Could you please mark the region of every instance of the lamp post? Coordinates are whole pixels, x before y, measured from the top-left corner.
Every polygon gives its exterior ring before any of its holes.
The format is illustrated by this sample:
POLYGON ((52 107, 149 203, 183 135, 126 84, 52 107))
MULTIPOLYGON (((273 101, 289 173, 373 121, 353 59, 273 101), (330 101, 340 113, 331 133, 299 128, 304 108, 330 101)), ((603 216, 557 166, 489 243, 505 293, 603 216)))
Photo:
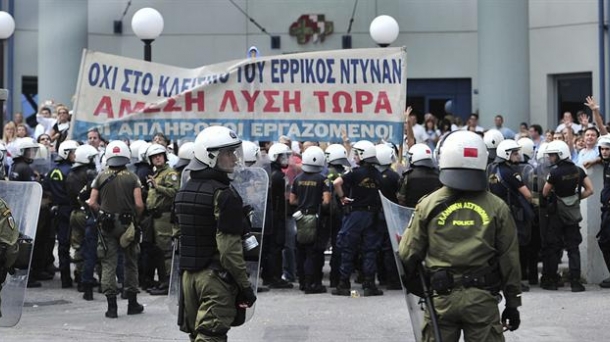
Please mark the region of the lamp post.
POLYGON ((4 120, 4 102, 8 97, 8 92, 4 87, 4 47, 6 39, 7 39, 13 35, 15 27, 15 23, 13 17, 8 13, 0 10, 0 94, 0 131, 1 129, 0 136, 4 135, 3 134, 4 120))
POLYGON ((380 15, 373 20, 370 25, 369 31, 372 38, 380 47, 386 47, 393 43, 397 39, 399 32, 399 27, 397 21, 393 17, 386 15, 380 15))
POLYGON ((131 25, 133 30, 137 37, 141 39, 144 43, 144 60, 150 62, 152 59, 152 52, 151 43, 163 32, 164 22, 162 15, 156 10, 152 8, 142 8, 136 12, 132 18, 131 25))

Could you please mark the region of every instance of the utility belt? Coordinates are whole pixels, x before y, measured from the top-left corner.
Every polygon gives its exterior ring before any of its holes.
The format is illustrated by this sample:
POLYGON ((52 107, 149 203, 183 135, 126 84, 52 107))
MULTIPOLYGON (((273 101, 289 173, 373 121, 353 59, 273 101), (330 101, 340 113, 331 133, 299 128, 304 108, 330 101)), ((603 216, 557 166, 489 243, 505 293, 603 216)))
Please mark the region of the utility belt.
POLYGON ((344 213, 348 214, 349 213, 356 211, 373 212, 380 212, 381 208, 377 206, 357 206, 347 205, 349 206, 344 206, 344 213))
POLYGON ((101 226, 101 228, 105 230, 110 231, 114 228, 114 224, 117 220, 123 225, 127 225, 131 224, 134 220, 133 215, 129 213, 115 214, 111 213, 107 213, 101 210, 100 209, 98 217, 98 222, 101 226))
POLYGON ((172 211, 169 209, 165 210, 158 208, 154 208, 156 209, 150 209, 149 212, 151 216, 151 217, 156 219, 161 217, 163 214, 172 211))
POLYGON ((440 295, 447 295, 451 293, 453 289, 460 288, 477 288, 489 291, 493 293, 499 292, 501 284, 501 279, 498 268, 496 267, 492 269, 491 268, 478 272, 459 275, 455 275, 448 269, 443 269, 432 273, 430 279, 430 285, 433 290, 440 295))

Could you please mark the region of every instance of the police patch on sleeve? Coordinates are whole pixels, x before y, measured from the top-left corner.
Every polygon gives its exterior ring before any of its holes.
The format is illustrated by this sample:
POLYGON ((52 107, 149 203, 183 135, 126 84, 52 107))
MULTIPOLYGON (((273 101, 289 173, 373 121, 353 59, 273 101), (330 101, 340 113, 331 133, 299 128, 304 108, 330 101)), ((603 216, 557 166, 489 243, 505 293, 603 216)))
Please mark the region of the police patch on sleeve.
POLYGON ((515 178, 519 181, 522 181, 522 179, 521 175, 517 174, 515 174, 515 178))
POLYGON ((12 215, 9 215, 7 219, 9 226, 12 229, 10 230, 14 230, 16 226, 15 220, 14 219, 12 215))
POLYGON ((178 180, 177 173, 176 175, 175 173, 171 175, 171 179, 172 181, 176 181, 178 180))

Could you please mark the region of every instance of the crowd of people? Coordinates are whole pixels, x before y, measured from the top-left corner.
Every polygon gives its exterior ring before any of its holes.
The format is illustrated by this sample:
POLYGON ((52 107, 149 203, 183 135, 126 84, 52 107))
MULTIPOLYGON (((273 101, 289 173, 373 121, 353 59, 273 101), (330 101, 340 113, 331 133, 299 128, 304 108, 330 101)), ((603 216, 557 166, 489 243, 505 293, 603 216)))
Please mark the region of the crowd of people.
MULTIPOLYGON (((558 127, 544 132, 540 125, 523 123, 516 132, 504 126, 503 116, 497 115, 490 130, 479 126, 477 114, 471 114, 464 126, 450 114, 440 120, 428 112, 421 125, 410 107, 406 110, 405 143, 354 141, 343 133, 341 145, 313 141, 297 142, 284 135, 276 141, 244 142, 227 128, 212 126, 194 136, 171 142, 161 131, 150 141, 125 139, 106 141, 97 129, 89 130, 86 141, 69 140, 70 112, 65 105, 44 104, 34 120, 26 120, 18 113, 4 126, 1 145, 4 176, 7 180, 40 182, 45 189, 28 286, 39 287, 59 273, 63 289, 76 285, 85 300, 92 300, 95 287, 108 298, 107 318, 117 318, 117 297, 128 299, 128 315, 144 312, 136 297, 142 290, 154 295, 167 295, 174 252, 180 254, 186 318, 180 328, 192 336, 226 336, 237 310, 252 306, 256 299, 256 292, 297 287, 305 294, 326 293, 329 286, 333 295, 352 296, 352 282, 361 283, 363 296, 381 296, 387 290, 402 289, 378 192, 395 203, 416 209, 415 231, 402 240, 412 248, 400 252, 409 274, 415 274, 417 262, 425 261, 436 297, 448 296, 456 287, 475 288, 507 295, 507 314, 489 319, 512 323, 511 330, 519 326, 519 294, 537 284, 548 291, 564 285, 558 268, 564 249, 568 254, 571 291, 585 291, 581 281, 579 215, 573 208, 594 192, 585 170, 598 162, 610 171, 610 139, 595 100, 589 96, 584 104, 592 110, 593 120, 584 112, 577 113, 578 124, 567 111, 558 127), (241 240, 244 233, 241 196, 232 190, 230 176, 241 158, 242 166, 260 166, 268 172, 270 182, 260 266, 262 285, 256 289, 246 276, 241 240), (503 251, 492 247, 499 242, 450 246, 443 239, 456 240, 449 235, 433 239, 426 234, 448 227, 474 226, 473 238, 485 233, 490 217, 500 216, 503 251), (446 141, 457 139, 473 146, 449 148, 446 141), (469 249, 485 250, 484 256, 462 256, 469 249), (327 251, 330 255, 328 283, 323 272, 327 251), (227 302, 234 306, 221 315, 213 313, 216 307, 227 308, 227 302), (448 202, 471 208, 463 214, 448 202), (204 303, 198 301, 204 294, 216 299, 204 303), (499 198, 475 195, 488 190, 499 198), (412 245, 423 238, 427 241, 416 249, 412 245), (472 165, 464 167, 463 160, 472 157, 472 165), (420 211, 419 202, 426 203, 424 216, 420 211), (432 218, 443 216, 443 227, 432 218), (434 255, 441 248, 444 256, 434 255), (440 204, 445 211, 435 212, 440 204)), ((609 219, 609 185, 604 184, 601 197, 604 226, 609 219)), ((610 233, 601 230, 600 247, 610 268, 610 233)), ((600 285, 610 288, 610 279, 600 285)))

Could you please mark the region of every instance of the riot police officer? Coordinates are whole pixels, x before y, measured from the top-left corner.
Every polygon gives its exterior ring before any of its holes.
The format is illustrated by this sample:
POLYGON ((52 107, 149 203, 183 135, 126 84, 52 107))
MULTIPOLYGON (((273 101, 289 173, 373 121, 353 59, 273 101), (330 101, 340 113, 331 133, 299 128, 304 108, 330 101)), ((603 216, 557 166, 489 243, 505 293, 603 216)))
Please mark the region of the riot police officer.
POLYGON ((290 204, 296 206, 296 210, 293 216, 296 220, 297 232, 297 263, 300 286, 306 294, 325 293, 327 288, 322 285, 322 270, 324 263, 324 253, 329 237, 329 231, 323 224, 321 212, 328 210, 331 196, 329 182, 321 173, 325 165, 325 157, 324 152, 319 146, 309 146, 302 155, 302 172, 295 179, 291 189, 290 204))
POLYGON ((43 187, 46 192, 50 193, 53 209, 58 245, 59 266, 61 277, 62 288, 68 288, 72 287, 72 280, 70 272, 70 217, 72 209, 66 188, 66 180, 74 161, 74 152, 79 145, 75 140, 65 140, 59 147, 55 168, 49 171, 43 182, 43 187))
POLYGON ((410 168, 404 173, 401 181, 400 188, 397 195, 398 203, 409 208, 414 208, 420 199, 424 196, 440 188, 442 185, 439 180, 439 175, 438 170, 433 160, 432 152, 429 146, 425 144, 420 143, 412 146, 408 151, 410 168))
MULTIPOLYGON (((19 250, 17 242, 19 235, 19 230, 15 223, 15 221, 7 204, 1 197, 0 200, 0 292, 1 292, 3 283, 5 282, 9 269, 13 266, 19 250)), ((2 313, 0 310, 0 317, 2 317, 2 313)), ((0 305, 1 303, 1 296, 0 298, 0 305)))
POLYGON ((580 201, 594 194, 592 184, 585 171, 573 163, 570 158, 571 154, 568 145, 560 140, 554 140, 548 144, 544 153, 548 155, 552 166, 541 194, 547 198, 547 225, 544 230, 545 247, 543 251, 543 277, 545 281, 540 283, 542 288, 548 290, 557 290, 557 284, 559 277, 557 272, 562 249, 566 249, 568 256, 569 278, 572 292, 581 292, 586 290, 580 281, 581 267, 579 246, 582 241, 579 224, 582 219, 580 215, 580 201), (573 214, 573 217, 567 217, 563 214, 573 214))
POLYGON ((147 158, 154 169, 154 174, 148 177, 147 182, 149 186, 148 195, 146 201, 146 207, 153 220, 154 246, 152 254, 148 256, 155 260, 155 264, 158 271, 159 285, 155 288, 150 289, 148 292, 152 295, 167 295, 169 286, 169 278, 171 270, 172 246, 172 232, 171 211, 175 195, 179 188, 179 178, 177 172, 170 167, 167 163, 167 149, 162 145, 154 143, 146 151, 147 158))
MULTIPOLYGON (((610 136, 602 136, 599 139, 597 144, 603 167, 603 188, 600 194, 601 210, 601 225, 599 233, 597 235, 597 239, 600 250, 602 253, 606 267, 610 272, 610 136)), ((607 278, 600 283, 600 287, 605 288, 610 288, 610 278, 607 278)))
MULTIPOLYGON (((434 304, 437 312, 443 312, 437 319, 443 341, 458 341, 463 330, 465 341, 504 341, 501 322, 507 329, 516 330, 520 323, 518 308, 521 304, 520 273, 516 228, 508 206, 501 200, 487 191, 487 180, 485 176, 487 160, 486 145, 477 134, 467 131, 455 131, 446 136, 440 145, 439 158, 440 180, 444 187, 423 198, 416 207, 414 215, 400 243, 399 252, 408 278, 415 278, 424 260, 425 270, 431 274, 430 284, 434 292, 434 304), (500 317, 496 294, 502 289, 507 306, 500 317)), ((423 329, 423 341, 432 341, 434 336, 428 311, 423 329)))
POLYGON ((29 165, 33 162, 39 147, 38 143, 32 138, 27 137, 18 139, 16 143, 16 150, 13 154, 13 163, 9 175, 9 180, 16 181, 40 181, 41 175, 35 173, 29 165))
POLYGON ((333 295, 349 296, 351 292, 350 278, 354 268, 354 261, 359 251, 362 258, 362 270, 365 279, 362 284, 364 296, 372 296, 383 295, 382 291, 378 289, 375 283, 375 277, 377 270, 377 254, 381 246, 382 234, 378 226, 378 217, 381 207, 380 198, 378 192, 381 187, 381 173, 373 166, 378 163, 375 146, 371 141, 362 140, 354 143, 355 159, 359 167, 336 179, 333 184, 336 193, 344 207, 345 212, 343 220, 343 224, 338 236, 338 241, 341 251, 340 281, 335 290, 331 291, 333 295), (344 183, 350 191, 346 195, 343 191, 344 183))
MULTIPOLYGON (((342 224, 343 214, 342 205, 334 190, 334 186, 330 186, 331 196, 331 200, 329 214, 327 217, 328 222, 325 224, 329 227, 330 233, 332 252, 330 262, 330 288, 336 287, 339 282, 340 276, 341 252, 337 242, 337 237, 342 224)), ((351 165, 347 158, 348 154, 346 148, 340 144, 330 144, 325 151, 326 159, 328 166, 328 173, 327 178, 331 184, 338 178, 350 169, 351 165)), ((344 187, 344 193, 348 193, 344 187)))
MULTIPOLYGON (((390 167, 397 161, 395 149, 387 144, 379 144, 375 146, 379 165, 374 165, 381 173, 381 191, 384 196, 394 203, 398 203, 397 195, 400 184, 400 175, 390 167)), ((379 224, 382 226, 382 235, 383 235, 378 266, 378 276, 381 285, 382 281, 388 290, 398 290, 402 289, 398 276, 398 272, 394 258, 394 254, 384 215, 378 215, 379 224)))
POLYGON ((234 171, 238 159, 235 153, 241 150, 241 141, 233 131, 225 127, 211 126, 199 133, 195 142, 194 157, 189 167, 191 177, 177 194, 174 203, 180 231, 180 267, 183 272, 181 288, 184 295, 180 305, 185 317, 181 327, 182 331, 189 333, 191 340, 208 341, 226 341, 228 332, 237 314, 237 307, 243 308, 252 306, 256 300, 256 296, 247 276, 241 238, 244 230, 244 215, 235 215, 242 212, 243 200, 231 186, 231 180, 228 175, 234 171))
POLYGON ((488 159, 487 163, 488 165, 494 162, 496 158, 496 154, 498 145, 504 140, 504 136, 499 130, 495 129, 490 129, 484 133, 483 139, 487 148, 488 154, 488 159))
POLYGON ((93 288, 95 281, 93 277, 94 269, 97 259, 96 251, 97 247, 97 230, 94 223, 94 218, 84 201, 89 198, 90 192, 90 185, 97 175, 95 161, 98 151, 93 146, 86 144, 77 147, 74 153, 74 163, 71 171, 68 175, 66 181, 66 188, 69 200, 72 207, 72 212, 70 218, 71 235, 72 245, 75 250, 75 259, 82 259, 81 263, 76 265, 81 277, 79 285, 84 293, 82 299, 89 300, 93 300, 93 288))
POLYGON ((99 210, 98 219, 98 229, 101 229, 101 236, 98 246, 98 256, 101 260, 102 268, 102 291, 106 295, 108 306, 105 316, 109 318, 117 318, 117 297, 118 293, 116 275, 119 249, 123 250, 125 275, 123 286, 129 301, 127 315, 143 313, 144 307, 137 302, 138 282, 138 265, 139 241, 137 227, 137 220, 144 210, 140 181, 135 174, 127 170, 126 166, 130 160, 130 151, 127 145, 122 141, 111 141, 106 148, 105 155, 108 168, 100 173, 93 182, 90 198, 86 202, 95 211, 99 210))

